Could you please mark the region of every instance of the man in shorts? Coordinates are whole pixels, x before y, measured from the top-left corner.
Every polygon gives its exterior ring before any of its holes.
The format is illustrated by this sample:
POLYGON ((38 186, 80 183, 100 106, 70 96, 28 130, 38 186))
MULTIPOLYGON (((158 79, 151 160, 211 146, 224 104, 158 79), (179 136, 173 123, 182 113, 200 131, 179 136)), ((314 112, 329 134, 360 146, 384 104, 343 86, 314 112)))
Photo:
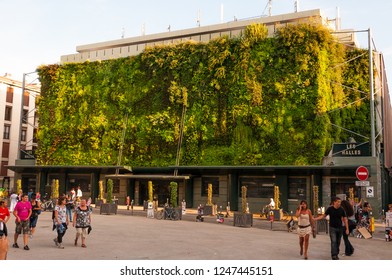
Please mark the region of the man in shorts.
POLYGON ((11 246, 14 248, 19 248, 18 243, 17 245, 18 236, 23 233, 24 250, 29 250, 28 243, 28 236, 30 229, 29 220, 32 213, 32 208, 31 204, 28 200, 28 196, 27 194, 23 194, 22 199, 21 201, 17 203, 13 212, 14 215, 16 219, 15 221, 16 225, 15 235, 14 236, 14 244, 11 246))

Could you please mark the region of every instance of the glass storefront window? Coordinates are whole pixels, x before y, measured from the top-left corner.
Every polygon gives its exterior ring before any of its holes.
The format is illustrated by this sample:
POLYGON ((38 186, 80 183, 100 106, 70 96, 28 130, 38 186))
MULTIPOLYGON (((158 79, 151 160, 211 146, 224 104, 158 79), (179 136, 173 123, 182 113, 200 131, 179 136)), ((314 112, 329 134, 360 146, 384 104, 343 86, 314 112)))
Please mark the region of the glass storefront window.
POLYGON ((207 197, 208 195, 208 184, 212 184, 212 195, 216 197, 219 196, 219 177, 202 177, 202 181, 201 196, 203 197, 207 197))
POLYGON ((306 200, 307 178, 289 178, 288 181, 289 188, 288 199, 295 199, 302 200, 306 200))
POLYGON ((274 178, 257 178, 253 177, 253 178, 249 177, 251 178, 241 178, 240 181, 240 186, 239 195, 241 198, 241 187, 246 185, 247 189, 247 197, 250 198, 273 198, 274 196, 274 188, 275 182, 274 178))

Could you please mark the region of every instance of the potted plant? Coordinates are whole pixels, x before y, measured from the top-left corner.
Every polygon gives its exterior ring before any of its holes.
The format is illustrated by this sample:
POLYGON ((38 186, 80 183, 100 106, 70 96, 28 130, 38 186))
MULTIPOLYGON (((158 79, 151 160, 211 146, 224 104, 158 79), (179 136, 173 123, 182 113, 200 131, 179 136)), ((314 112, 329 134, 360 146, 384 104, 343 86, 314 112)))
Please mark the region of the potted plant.
POLYGON ((178 219, 182 220, 182 208, 180 207, 178 207, 178 183, 176 182, 170 182, 169 189, 170 187, 170 201, 171 211, 176 211, 178 219))
POLYGON ((243 227, 249 227, 253 226, 253 216, 252 214, 248 212, 247 197, 246 199, 247 192, 247 188, 246 186, 242 186, 241 191, 242 212, 238 212, 234 213, 234 217, 233 224, 234 226, 243 227))
POLYGON ((215 214, 214 207, 212 200, 212 196, 213 192, 212 189, 212 185, 210 182, 207 187, 207 202, 205 206, 204 207, 203 211, 204 215, 213 215, 215 214))
POLYGON ((96 200, 95 207, 100 207, 102 204, 103 203, 107 202, 106 201, 104 197, 104 192, 103 183, 101 179, 99 182, 99 194, 97 199, 96 200))
POLYGON ((117 204, 113 202, 112 194, 113 190, 113 181, 112 179, 108 179, 107 184, 107 196, 106 203, 102 203, 100 209, 100 214, 117 214, 118 205, 117 204))
POLYGON ((274 220, 278 221, 282 219, 283 217, 283 209, 280 209, 281 202, 280 201, 280 195, 279 186, 275 186, 274 189, 274 193, 275 209, 271 209, 273 213, 274 217, 274 220))

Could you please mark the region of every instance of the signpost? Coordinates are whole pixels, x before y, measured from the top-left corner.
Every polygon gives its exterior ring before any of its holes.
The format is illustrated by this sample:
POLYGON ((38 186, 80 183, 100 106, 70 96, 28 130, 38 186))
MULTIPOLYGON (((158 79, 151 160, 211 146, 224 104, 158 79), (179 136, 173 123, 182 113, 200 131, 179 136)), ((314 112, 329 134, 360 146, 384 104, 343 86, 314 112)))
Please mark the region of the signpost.
POLYGON ((356 177, 359 178, 357 179, 361 181, 365 181, 367 180, 369 176, 369 172, 367 168, 363 166, 359 166, 356 171, 356 177))

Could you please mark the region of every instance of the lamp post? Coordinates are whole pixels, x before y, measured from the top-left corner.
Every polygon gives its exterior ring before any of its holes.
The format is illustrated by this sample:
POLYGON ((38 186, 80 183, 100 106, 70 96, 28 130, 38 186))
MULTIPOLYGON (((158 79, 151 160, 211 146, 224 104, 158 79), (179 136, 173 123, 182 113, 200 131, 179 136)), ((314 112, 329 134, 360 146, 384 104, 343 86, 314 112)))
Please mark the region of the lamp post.
POLYGON ((373 74, 373 56, 372 43, 371 30, 369 27, 368 32, 368 37, 369 57, 369 77, 370 103, 370 110, 371 130, 371 153, 372 157, 376 157, 375 131, 374 102, 374 95, 373 74))
POLYGON ((26 84, 26 76, 37 72, 35 71, 32 72, 27 73, 23 73, 22 86, 21 100, 20 115, 20 122, 18 138, 18 150, 17 159, 21 159, 21 146, 22 134, 23 118, 25 117, 24 114, 24 95, 26 84))

